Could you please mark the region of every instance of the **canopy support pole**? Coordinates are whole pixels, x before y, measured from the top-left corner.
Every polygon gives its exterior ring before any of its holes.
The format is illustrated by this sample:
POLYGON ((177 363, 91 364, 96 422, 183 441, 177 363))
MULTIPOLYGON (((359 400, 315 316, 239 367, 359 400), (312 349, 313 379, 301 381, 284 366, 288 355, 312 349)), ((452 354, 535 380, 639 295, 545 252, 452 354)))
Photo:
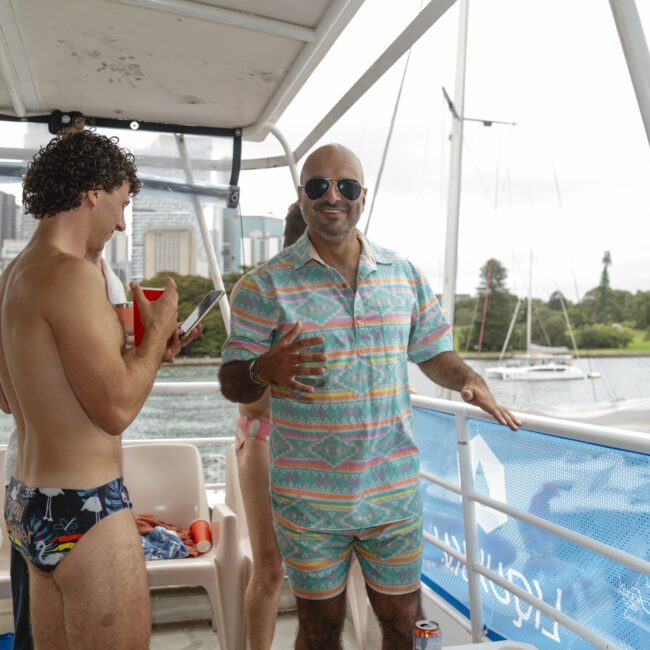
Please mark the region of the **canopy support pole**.
POLYGON ((636 5, 634 0, 610 0, 610 5, 634 89, 649 143, 650 143, 650 56, 647 43, 636 5))
MULTIPOLYGON (((210 277, 216 290, 226 290, 223 281, 220 269, 215 252, 213 243, 210 236, 202 206, 198 197, 192 196, 192 202, 200 229, 207 257, 210 277)), ((186 179, 189 183, 194 183, 194 176, 190 161, 184 136, 176 133, 175 137, 179 153, 185 173, 186 179)), ((227 334, 230 334, 230 308, 228 300, 225 297, 219 301, 219 305, 227 334)))

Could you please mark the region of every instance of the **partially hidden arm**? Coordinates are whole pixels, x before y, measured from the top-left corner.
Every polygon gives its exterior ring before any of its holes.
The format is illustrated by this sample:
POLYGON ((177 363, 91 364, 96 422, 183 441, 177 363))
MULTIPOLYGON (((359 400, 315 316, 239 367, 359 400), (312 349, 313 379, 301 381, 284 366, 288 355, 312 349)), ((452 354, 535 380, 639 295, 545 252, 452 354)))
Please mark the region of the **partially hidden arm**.
POLYGON ((1 386, 0 387, 0 410, 6 414, 11 414, 11 409, 8 403, 3 390, 1 386))

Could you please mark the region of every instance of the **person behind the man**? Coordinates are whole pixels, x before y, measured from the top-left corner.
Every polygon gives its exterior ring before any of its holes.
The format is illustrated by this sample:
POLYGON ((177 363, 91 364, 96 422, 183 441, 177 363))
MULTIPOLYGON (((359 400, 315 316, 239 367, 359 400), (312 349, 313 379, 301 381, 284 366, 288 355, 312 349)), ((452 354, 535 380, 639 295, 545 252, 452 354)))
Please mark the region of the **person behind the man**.
POLYGON ((157 302, 147 302, 137 284, 131 287, 139 306, 146 335, 140 347, 123 350, 124 332, 106 296, 103 277, 85 255, 100 250, 115 230, 125 230, 124 210, 140 187, 132 155, 110 138, 85 130, 58 136, 36 154, 23 181, 24 210, 40 221, 28 245, 0 277, 1 328, 0 375, 2 411, 13 413, 18 433, 18 455, 15 473, 7 489, 5 512, 9 540, 28 559, 32 632, 36 648, 97 648, 128 649, 148 648, 150 631, 149 592, 141 544, 122 478, 121 434, 136 416, 150 391, 162 360, 181 349, 176 319, 178 298, 173 281, 167 277, 165 291, 157 302))
MULTIPOLYGON (((268 650, 272 643, 277 613, 279 591, 285 572, 273 527, 269 494, 269 457, 268 440, 270 429, 270 391, 266 390, 261 398, 251 403, 238 405, 239 413, 235 430, 238 470, 242 495, 250 537, 253 559, 253 572, 245 593, 245 616, 250 650, 268 650)), ((289 207, 285 220, 283 248, 292 245, 304 232, 305 224, 297 202, 289 207)), ((238 292, 236 286, 233 295, 238 292)))
POLYGON ((413 441, 407 363, 411 359, 433 382, 461 392, 462 398, 492 414, 500 423, 516 429, 519 422, 504 408, 496 403, 484 381, 453 352, 450 329, 424 276, 407 260, 366 240, 356 229, 366 198, 361 163, 353 153, 341 145, 326 145, 313 152, 302 167, 299 201, 308 230, 296 244, 245 276, 232 305, 232 331, 224 346, 220 376, 223 394, 232 401, 255 401, 271 385, 271 494, 274 524, 282 556, 298 602, 299 626, 296 649, 338 649, 345 613, 345 588, 351 553, 354 549, 364 574, 370 601, 382 628, 384 649, 410 649, 412 628, 421 611, 419 590, 422 552, 422 505, 419 490, 419 455, 413 441))

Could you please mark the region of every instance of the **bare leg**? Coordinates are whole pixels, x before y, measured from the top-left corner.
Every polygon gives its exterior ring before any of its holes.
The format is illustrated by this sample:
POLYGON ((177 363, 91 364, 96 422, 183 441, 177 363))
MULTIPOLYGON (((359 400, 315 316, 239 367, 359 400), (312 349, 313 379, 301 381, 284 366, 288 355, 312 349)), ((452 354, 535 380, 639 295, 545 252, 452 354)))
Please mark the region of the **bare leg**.
POLYGON ((383 639, 382 650, 412 650, 412 633, 415 622, 422 617, 420 590, 404 595, 389 595, 378 592, 366 585, 367 592, 372 606, 381 626, 383 639))
POLYGON ((248 438, 237 456, 240 483, 249 531, 253 555, 253 574, 245 593, 245 616, 251 650, 267 650, 271 647, 277 615, 277 610, 280 585, 285 574, 275 534, 273 529, 268 477, 269 467, 269 451, 267 442, 248 438))
POLYGON ((298 635, 295 646, 295 650, 342 650, 341 636, 345 619, 346 607, 346 591, 335 597, 323 600, 310 600, 297 597, 299 624, 298 635))
POLYGON ((151 625, 149 591, 143 552, 132 512, 128 510, 122 510, 103 519, 90 529, 49 577, 30 566, 30 586, 32 590, 32 623, 36 648, 80 650, 148 650, 151 625), (53 645, 53 639, 60 644, 62 620, 68 645, 53 645), (59 592, 58 601, 53 597, 59 592))
POLYGON ((35 650, 68 650, 64 627, 63 606, 61 593, 52 576, 37 569, 31 562, 27 562, 29 572, 30 594, 30 611, 32 638, 35 650))

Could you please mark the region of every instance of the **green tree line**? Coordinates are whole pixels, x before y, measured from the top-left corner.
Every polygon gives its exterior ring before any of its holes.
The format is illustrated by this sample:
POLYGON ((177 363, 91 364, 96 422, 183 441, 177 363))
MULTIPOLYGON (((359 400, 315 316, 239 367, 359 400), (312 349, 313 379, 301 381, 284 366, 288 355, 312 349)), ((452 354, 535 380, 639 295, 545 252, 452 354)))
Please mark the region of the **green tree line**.
MULTIPOLYGON (((573 347, 572 334, 579 349, 625 348, 633 339, 635 330, 644 330, 646 340, 650 340, 650 291, 631 292, 613 289, 609 286, 608 268, 611 263, 611 255, 607 251, 603 258, 603 271, 599 285, 588 291, 580 301, 572 302, 559 291, 555 291, 547 301, 533 298, 531 337, 533 342, 541 345, 573 347)), ((501 351, 519 298, 507 288, 507 269, 499 260, 491 259, 482 266, 476 296, 457 301, 455 318, 457 346, 460 351, 476 351, 479 346, 484 308, 485 314, 481 344, 481 351, 501 351)), ((520 305, 507 350, 524 350, 526 346, 527 322, 527 302, 524 298, 520 305)))
MULTIPOLYGON (((632 330, 643 330, 650 341, 650 291, 631 292, 612 289, 609 285, 608 268, 611 264, 611 256, 607 251, 603 257, 603 269, 599 285, 588 291, 579 302, 572 302, 558 291, 554 292, 547 301, 533 299, 532 341, 540 345, 573 347, 572 332, 579 349, 625 348, 633 338, 632 330)), ((519 298, 507 286, 507 269, 499 260, 489 259, 482 267, 475 296, 457 301, 455 313, 456 348, 460 351, 477 351, 479 344, 483 312, 485 306, 485 320, 481 345, 481 351, 501 351, 519 298)), ((142 286, 163 287, 165 276, 171 276, 177 284, 179 296, 179 318, 185 318, 213 286, 210 280, 201 276, 178 274, 164 271, 141 282, 142 286)), ((200 337, 182 350, 181 354, 189 357, 219 357, 226 337, 226 332, 220 310, 215 307, 203 321, 204 332, 200 337)), ((522 299, 507 350, 524 350, 526 346, 527 303, 522 299)), ((242 274, 234 273, 223 277, 229 298, 233 287, 242 274)))
MULTIPOLYGON (((192 275, 180 275, 173 272, 163 271, 150 278, 143 280, 140 284, 145 287, 164 287, 166 276, 172 277, 176 283, 179 296, 178 311, 180 321, 188 316, 208 292, 214 288, 211 280, 202 276, 192 275)), ((195 357, 220 357, 221 349, 226 338, 226 331, 220 309, 216 305, 202 321, 203 331, 202 335, 181 350, 180 356, 195 357)), ((223 276, 224 285, 229 299, 233 287, 242 274, 238 272, 223 276)))

